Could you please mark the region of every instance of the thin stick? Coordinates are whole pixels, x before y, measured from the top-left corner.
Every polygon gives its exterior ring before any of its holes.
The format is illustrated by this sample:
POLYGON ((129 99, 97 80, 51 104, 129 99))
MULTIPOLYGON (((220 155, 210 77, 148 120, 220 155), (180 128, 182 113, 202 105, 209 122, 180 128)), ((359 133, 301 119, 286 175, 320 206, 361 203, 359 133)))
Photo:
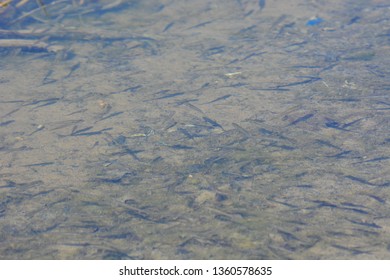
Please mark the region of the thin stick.
POLYGON ((52 52, 56 53, 61 51, 65 48, 64 47, 56 45, 50 45, 44 42, 34 40, 20 39, 0 39, 0 48, 21 48, 32 49, 36 49, 48 52, 52 52))

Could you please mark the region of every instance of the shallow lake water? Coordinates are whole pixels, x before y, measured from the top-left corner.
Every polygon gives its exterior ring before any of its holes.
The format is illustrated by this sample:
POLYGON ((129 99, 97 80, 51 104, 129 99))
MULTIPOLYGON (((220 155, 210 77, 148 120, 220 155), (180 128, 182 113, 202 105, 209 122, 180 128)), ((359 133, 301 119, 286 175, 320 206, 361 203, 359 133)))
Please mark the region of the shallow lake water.
POLYGON ((390 259, 390 4, 384 0, 285 0, 265 1, 239 0, 193 1, 165 0, 129 1, 45 1, 45 7, 37 7, 35 0, 19 8, 7 7, 0 16, 0 259, 390 259))

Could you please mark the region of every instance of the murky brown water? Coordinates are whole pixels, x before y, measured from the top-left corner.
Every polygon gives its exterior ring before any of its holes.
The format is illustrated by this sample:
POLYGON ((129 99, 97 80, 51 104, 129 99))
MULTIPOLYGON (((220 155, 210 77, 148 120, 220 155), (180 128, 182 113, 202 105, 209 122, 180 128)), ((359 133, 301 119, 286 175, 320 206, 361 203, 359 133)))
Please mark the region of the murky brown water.
POLYGON ((87 1, 81 6, 59 0, 24 17, 17 11, 0 14, 0 137, 0 259, 390 259, 390 144, 389 123, 390 5, 384 1, 298 0, 260 1, 240 0, 152 1, 87 1), (4 40, 14 40, 7 47, 4 40), (31 40, 43 43, 37 47, 31 40))

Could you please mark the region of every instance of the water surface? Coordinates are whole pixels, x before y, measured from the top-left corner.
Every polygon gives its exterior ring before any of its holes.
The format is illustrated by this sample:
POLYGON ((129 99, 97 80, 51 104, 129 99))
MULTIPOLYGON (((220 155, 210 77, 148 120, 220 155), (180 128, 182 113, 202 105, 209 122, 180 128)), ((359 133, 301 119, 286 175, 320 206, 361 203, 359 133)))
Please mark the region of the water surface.
POLYGON ((388 259, 390 255, 390 145, 389 122, 390 7, 386 1, 297 0, 263 1, 238 0, 222 1, 135 0, 131 1, 85 1, 82 5, 59 1, 47 4, 45 13, 41 7, 24 6, 26 10, 38 9, 27 17, 16 11, 1 14, 0 56, 0 258, 5 259, 388 259), (44 44, 38 47, 19 40, 35 40, 44 44), (3 45, 6 39, 16 40, 11 47, 3 45))

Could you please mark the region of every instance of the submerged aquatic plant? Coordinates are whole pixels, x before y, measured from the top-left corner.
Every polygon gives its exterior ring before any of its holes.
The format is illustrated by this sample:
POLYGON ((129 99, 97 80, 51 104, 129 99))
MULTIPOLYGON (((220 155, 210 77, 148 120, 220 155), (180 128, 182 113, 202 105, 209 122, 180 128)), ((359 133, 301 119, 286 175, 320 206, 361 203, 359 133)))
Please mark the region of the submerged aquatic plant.
POLYGON ((26 18, 32 17, 37 12, 43 12, 46 17, 50 16, 49 15, 46 6, 50 3, 39 0, 21 0, 17 1, 13 0, 4 0, 0 2, 0 27, 10 26, 14 23, 26 18))
MULTIPOLYGON (((30 51, 58 53, 63 51, 65 47, 57 45, 53 46, 51 43, 53 38, 66 39, 68 35, 73 38, 77 36, 82 38, 91 36, 82 32, 74 32, 77 34, 69 35, 75 30, 63 23, 64 19, 76 18, 80 19, 82 16, 97 13, 103 13, 125 5, 125 1, 119 0, 107 3, 107 1, 65 0, 0 0, 0 49, 11 49, 15 48, 30 51)), ((92 34, 92 37, 98 38, 99 34, 92 34)))
POLYGON ((4 13, 8 10, 6 9, 11 9, 20 8, 24 6, 28 3, 35 2, 46 14, 47 12, 45 7, 45 3, 41 0, 37 0, 33 1, 29 0, 22 0, 18 1, 8 0, 3 0, 5 1, 0 1, 0 14, 3 13, 4 13))

